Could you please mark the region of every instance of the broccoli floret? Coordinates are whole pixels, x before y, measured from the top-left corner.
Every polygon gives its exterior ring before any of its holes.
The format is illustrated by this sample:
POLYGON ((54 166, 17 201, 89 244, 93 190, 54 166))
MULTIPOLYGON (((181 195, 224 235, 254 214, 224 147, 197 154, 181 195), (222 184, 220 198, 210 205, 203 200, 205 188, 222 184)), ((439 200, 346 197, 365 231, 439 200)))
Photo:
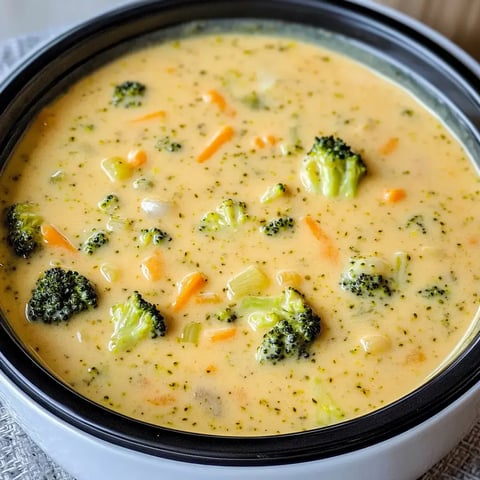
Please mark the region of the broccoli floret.
POLYGON ((137 190, 142 190, 144 191, 152 189, 154 186, 154 182, 151 180, 145 177, 141 177, 137 179, 132 183, 133 188, 137 190))
POLYGON ((405 228, 410 229, 415 229, 423 234, 427 234, 427 229, 425 223, 425 221, 423 215, 415 215, 408 219, 406 223, 405 228))
POLYGON ((87 238, 83 244, 81 248, 82 251, 89 255, 93 255, 99 248, 105 245, 109 242, 109 238, 107 233, 103 231, 96 231, 87 238))
POLYGON ((125 108, 138 107, 142 105, 142 99, 145 93, 146 89, 145 85, 137 81, 127 81, 115 86, 112 97, 112 104, 115 106, 122 106, 125 108))
POLYGON ((155 143, 155 147, 158 151, 162 151, 164 150, 171 153, 176 152, 182 149, 182 144, 171 140, 170 137, 166 136, 166 137, 160 139, 155 143))
POLYGON ((393 272, 390 266, 380 258, 376 257, 352 257, 349 262, 349 266, 342 274, 340 282, 341 288, 354 294, 360 297, 374 297, 383 298, 391 296, 394 290, 393 286, 394 280, 392 276, 393 272))
POLYGON ((26 311, 27 319, 31 321, 41 321, 48 324, 53 323, 60 323, 68 320, 75 314, 85 310, 96 308, 97 304, 97 294, 94 286, 86 277, 75 271, 65 270, 59 267, 55 267, 44 272, 38 279, 32 292, 31 297, 27 304, 26 311))
POLYGON ((156 227, 148 229, 141 229, 139 237, 139 243, 144 246, 152 244, 157 246, 163 243, 170 242, 172 239, 170 235, 166 232, 156 227))
POLYGON ((295 223, 294 219, 290 217, 286 216, 282 216, 271 220, 265 224, 260 227, 261 232, 268 236, 275 236, 281 233, 293 230, 295 223))
POLYGON ((215 312, 214 317, 221 322, 232 323, 236 321, 238 317, 232 306, 228 306, 223 309, 217 312, 215 312))
POLYGON ((341 139, 331 136, 324 136, 320 137, 316 137, 312 147, 305 157, 302 164, 300 175, 303 184, 307 191, 314 193, 320 193, 327 197, 343 196, 349 198, 355 196, 360 179, 366 174, 367 168, 360 155, 353 152, 349 146, 341 139))
POLYGON ((259 364, 268 362, 274 364, 286 358, 308 358, 310 346, 320 333, 321 329, 321 322, 320 318, 306 301, 302 293, 289 286, 281 295, 269 297, 245 297, 238 308, 242 313, 247 312, 256 317, 257 326, 262 323, 269 326, 273 325, 264 335, 261 343, 257 350, 256 357, 259 364))
POLYGON ((200 231, 214 232, 220 230, 228 228, 235 229, 246 222, 249 218, 247 211, 247 207, 245 203, 241 201, 235 201, 231 199, 226 199, 213 211, 207 212, 202 219, 199 228, 200 231))
POLYGON ((278 183, 271 186, 267 188, 267 189, 261 197, 260 199, 261 203, 269 203, 276 199, 286 195, 287 191, 286 185, 282 183, 278 183))
POLYGON ((436 300, 441 304, 447 300, 449 296, 449 290, 447 284, 443 287, 437 285, 433 285, 433 286, 422 289, 418 291, 418 294, 427 299, 436 300))
POLYGON ((98 205, 99 209, 104 212, 111 215, 112 214, 119 208, 120 201, 118 196, 114 194, 107 194, 104 199, 99 202, 98 205))
POLYGON ((40 228, 43 221, 42 217, 35 211, 35 205, 29 202, 14 204, 7 208, 5 212, 4 223, 7 230, 6 240, 18 257, 29 258, 41 245, 41 232, 40 228))
POLYGON ((114 331, 110 339, 109 346, 109 350, 115 352, 130 350, 140 342, 147 338, 155 338, 165 336, 167 328, 165 319, 156 306, 144 299, 138 291, 134 291, 125 302, 117 304, 111 307, 110 311, 112 320, 114 324, 114 331))

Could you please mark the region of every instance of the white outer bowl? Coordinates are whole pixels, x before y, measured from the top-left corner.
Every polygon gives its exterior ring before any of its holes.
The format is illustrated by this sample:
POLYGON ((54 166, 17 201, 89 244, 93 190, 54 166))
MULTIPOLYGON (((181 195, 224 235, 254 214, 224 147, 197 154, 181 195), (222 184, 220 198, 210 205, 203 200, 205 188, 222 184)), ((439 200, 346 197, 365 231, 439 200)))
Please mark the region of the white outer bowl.
MULTIPOLYGON (((210 480, 239 479, 288 480, 300 476, 305 480, 322 478, 328 480, 415 480, 454 447, 468 432, 480 417, 480 383, 474 386, 452 404, 419 425, 387 440, 353 452, 314 461, 284 465, 245 467, 203 465, 170 460, 135 451, 104 441, 78 429, 47 411, 11 382, 7 376, 0 371, 0 402, 5 404, 19 424, 44 451, 78 480, 95 480, 102 478, 121 480, 149 480, 163 478, 210 480)), ((480 77, 480 64, 446 38, 419 22, 390 8, 365 0, 350 0, 388 15, 417 30, 451 53, 480 77)))
POLYGON ((79 430, 54 416, 38 405, 10 382, 4 374, 0 372, 0 399, 14 414, 16 420, 41 448, 78 480, 93 480, 104 478, 119 480, 185 479, 192 478, 199 480, 242 480, 246 478, 268 480, 290 480, 298 476, 305 480, 317 480, 321 478, 328 480, 415 480, 455 446, 468 432, 480 415, 480 383, 471 389, 451 405, 418 426, 388 440, 360 450, 330 458, 296 464, 259 467, 226 467, 193 464, 169 460, 134 451, 108 443, 79 430))

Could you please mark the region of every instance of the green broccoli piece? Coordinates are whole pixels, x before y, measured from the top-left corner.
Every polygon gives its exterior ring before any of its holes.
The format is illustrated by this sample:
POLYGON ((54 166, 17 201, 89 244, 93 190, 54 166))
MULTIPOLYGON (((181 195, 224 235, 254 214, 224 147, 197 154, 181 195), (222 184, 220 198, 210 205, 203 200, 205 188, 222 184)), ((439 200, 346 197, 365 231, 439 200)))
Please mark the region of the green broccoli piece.
POLYGON ((148 229, 141 229, 139 237, 139 243, 144 246, 147 246, 151 244, 157 246, 164 243, 169 242, 172 240, 171 236, 166 232, 156 227, 148 229))
POLYGON ((342 274, 340 281, 341 288, 360 297, 376 297, 381 298, 390 297, 394 290, 394 282, 392 269, 388 264, 378 257, 352 257, 349 262, 349 266, 342 274))
POLYGON ((415 215, 410 218, 406 221, 405 228, 410 229, 415 229, 423 234, 427 234, 427 229, 425 223, 425 221, 423 215, 415 215))
POLYGON ((300 175, 303 184, 307 191, 314 193, 320 193, 327 197, 334 197, 341 196, 350 198, 355 196, 360 179, 366 174, 367 168, 360 155, 353 152, 349 146, 341 139, 331 136, 324 136, 320 137, 316 137, 312 147, 303 160, 300 175))
POLYGON ((417 292, 418 294, 427 299, 437 300, 441 304, 447 300, 449 296, 449 290, 447 284, 443 287, 437 285, 433 285, 433 286, 422 289, 417 292))
POLYGON ((221 322, 232 323, 236 321, 238 317, 232 306, 228 306, 223 309, 217 312, 215 312, 214 317, 221 322))
POLYGON ((115 194, 109 194, 105 196, 105 198, 98 203, 98 208, 102 211, 110 215, 114 213, 119 207, 120 202, 119 197, 115 194))
POLYGON ((202 219, 199 228, 200 231, 213 232, 225 229, 235 229, 246 222, 249 218, 246 203, 239 201, 235 201, 231 199, 226 199, 213 211, 207 212, 202 219))
POLYGON ((285 184, 281 183, 276 184, 268 187, 260 199, 261 203, 269 203, 281 197, 285 196, 287 192, 287 188, 285 184))
POLYGON ((171 140, 170 137, 166 136, 166 137, 160 139, 155 143, 155 147, 158 151, 162 151, 164 150, 171 153, 176 152, 182 149, 182 144, 171 140))
POLYGON ((115 85, 112 97, 112 104, 117 107, 122 106, 125 108, 138 107, 142 105, 142 99, 144 96, 146 90, 146 86, 140 82, 134 81, 126 81, 116 86, 115 85))
POLYGON ((43 221, 42 217, 35 211, 35 205, 29 202, 15 203, 6 209, 4 219, 4 223, 7 230, 7 242, 12 248, 16 255, 23 258, 29 258, 41 245, 41 225, 43 221))
POLYGON ((109 238, 107 233, 103 231, 96 231, 89 236, 85 241, 81 247, 81 250, 88 255, 92 255, 101 247, 105 245, 109 242, 109 238))
POLYGON ((150 190, 154 187, 154 183, 152 180, 145 177, 140 177, 133 182, 132 185, 134 189, 139 190, 145 191, 150 190))
POLYGON ((125 302, 112 306, 110 311, 112 320, 114 324, 114 330, 109 343, 109 350, 113 352, 118 352, 130 350, 140 342, 148 338, 155 338, 165 336, 167 328, 165 319, 156 306, 144 299, 138 291, 134 291, 125 302))
POLYGON ((32 292, 31 297, 26 306, 26 315, 28 320, 33 321, 41 321, 48 324, 53 323, 60 323, 68 320, 75 314, 85 310, 93 309, 97 307, 97 294, 94 286, 86 277, 75 271, 66 270, 59 267, 55 267, 44 272, 38 279, 32 292))
POLYGON ((239 310, 242 314, 248 312, 256 318, 257 325, 272 326, 264 335, 261 343, 257 350, 256 357, 259 363, 270 363, 274 364, 286 358, 308 358, 310 346, 320 333, 321 329, 321 322, 320 318, 306 301, 302 293, 291 287, 287 287, 280 296, 264 297, 245 297, 239 305, 239 310))
POLYGON ((268 236, 275 236, 281 233, 293 230, 295 223, 294 219, 290 217, 286 216, 282 216, 271 220, 265 224, 260 227, 261 232, 268 236))

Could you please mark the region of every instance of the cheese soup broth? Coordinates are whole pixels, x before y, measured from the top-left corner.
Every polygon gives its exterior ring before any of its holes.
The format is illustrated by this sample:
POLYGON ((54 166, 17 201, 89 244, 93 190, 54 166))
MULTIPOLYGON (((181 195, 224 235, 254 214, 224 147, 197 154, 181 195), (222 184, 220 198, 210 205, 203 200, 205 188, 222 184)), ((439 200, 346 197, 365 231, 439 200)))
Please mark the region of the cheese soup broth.
POLYGON ((102 405, 138 419, 183 430, 232 435, 263 435, 306 430, 362 415, 394 401, 424 383, 461 341, 478 310, 479 232, 479 182, 465 152, 441 122, 407 92, 354 61, 315 45, 283 37, 240 34, 212 34, 161 43, 123 56, 75 83, 68 92, 43 110, 20 143, 1 178, 2 205, 28 201, 77 248, 92 231, 111 229, 109 243, 91 255, 46 244, 28 260, 15 258, 4 241, 1 247, 1 305, 16 332, 41 362, 75 390, 102 405), (279 272, 285 271, 321 318, 322 332, 312 345, 309 358, 283 360, 274 365, 257 363, 255 353, 266 329, 253 329, 244 315, 231 324, 222 324, 212 313, 235 302, 227 297, 226 286, 230 279, 253 264, 269 279, 258 295, 278 295, 288 283, 278 284, 279 272), (305 191, 299 173, 302 160, 319 134, 339 136, 361 155, 368 169, 354 198, 329 198, 305 191), (25 305, 40 273, 55 265, 81 272, 96 285, 99 296, 98 307, 55 326, 25 320, 25 305), (113 327, 109 310, 136 289, 167 317, 167 336, 144 340, 129 351, 114 353, 108 349, 113 327), (398 251, 411 258, 395 292, 383 301, 365 299, 340 289, 339 280, 351 257, 373 255, 395 265, 398 251), (245 202, 251 219, 234 231, 207 233, 198 230, 203 215, 227 199, 245 202), (112 182, 102 167, 103 158, 124 157, 137 148, 146 153, 146 162, 133 168, 130 177, 112 182), (111 105, 113 87, 127 80, 140 82, 147 87, 141 105, 128 108, 111 105), (208 281, 178 312, 172 309, 180 279, 192 272, 201 272, 208 281), (295 220, 292 232, 272 237, 260 233, 259 226, 281 213, 295 220), (155 226, 167 231, 173 240, 159 246, 138 246, 139 230, 155 226), (203 163, 197 159, 216 132, 228 125, 234 134, 203 163), (119 197, 118 220, 100 211, 97 203, 111 193, 119 197), (259 200, 267 188, 280 182, 286 185, 289 193, 267 204, 259 200), (183 328, 192 321, 202 324, 198 344, 181 341, 183 328), (150 279, 142 263, 153 254, 160 263, 159 278, 150 279), (437 284, 449 292, 441 302, 418 293, 437 284), (156 200, 163 208, 157 218, 141 207, 146 198, 156 200), (314 236, 304 220, 307 215, 321 227, 323 237, 314 236), (384 190, 402 190, 403 198, 390 202, 384 190), (151 190, 134 189, 141 177, 153 183, 151 190), (232 328, 232 336, 215 337, 215 331, 232 328))

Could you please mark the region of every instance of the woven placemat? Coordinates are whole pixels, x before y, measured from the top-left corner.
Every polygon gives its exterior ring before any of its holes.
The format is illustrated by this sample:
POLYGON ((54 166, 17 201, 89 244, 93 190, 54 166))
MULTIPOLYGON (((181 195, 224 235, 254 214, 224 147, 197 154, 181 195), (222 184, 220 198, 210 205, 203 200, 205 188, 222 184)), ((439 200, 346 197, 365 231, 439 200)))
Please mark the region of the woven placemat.
MULTIPOLYGON (((8 410, 0 404, 0 480, 75 480, 70 475, 52 461, 30 438, 19 426, 14 420, 8 410)), ((480 480, 480 422, 478 422, 467 436, 461 441, 459 445, 422 477, 421 480, 480 480)), ((16 64, 36 46, 55 32, 51 32, 11 39, 0 43, 0 82, 16 64)))

